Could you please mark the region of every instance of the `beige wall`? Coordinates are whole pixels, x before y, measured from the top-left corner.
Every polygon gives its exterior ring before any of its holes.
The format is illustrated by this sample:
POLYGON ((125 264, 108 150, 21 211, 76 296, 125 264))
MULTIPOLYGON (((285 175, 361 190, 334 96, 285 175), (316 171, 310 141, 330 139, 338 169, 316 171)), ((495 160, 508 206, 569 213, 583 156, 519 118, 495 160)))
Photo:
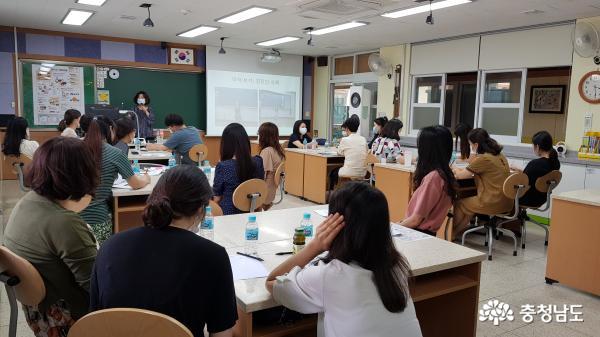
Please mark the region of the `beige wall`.
POLYGON ((537 77, 528 79, 526 85, 525 100, 524 117, 522 142, 531 143, 531 138, 537 131, 545 130, 551 133, 555 143, 559 141, 565 141, 565 125, 569 110, 568 100, 569 86, 569 76, 559 76, 557 77, 537 77), (567 93, 565 96, 565 110, 564 114, 551 114, 529 113, 530 103, 530 98, 531 86, 536 86, 539 85, 567 85, 567 93))
POLYGON ((330 73, 329 66, 323 67, 318 67, 317 62, 313 62, 314 70, 314 97, 313 130, 317 130, 319 138, 327 138, 329 131, 329 124, 330 104, 329 100, 330 94, 330 84, 329 86, 330 73))
MULTIPOLYGON (((569 104, 567 120, 566 137, 566 141, 568 149, 576 151, 581 144, 581 138, 583 135, 584 117, 587 112, 591 112, 593 116, 593 131, 600 131, 600 105, 589 104, 581 99, 578 89, 579 82, 584 75, 590 71, 599 69, 594 63, 592 58, 583 58, 574 52, 569 97, 569 104)), ((577 21, 588 21, 600 28, 600 17, 594 17, 577 21)))
MULTIPOLYGON (((382 57, 394 67, 398 64, 402 65, 401 94, 400 118, 407 127, 408 123, 408 109, 409 105, 408 98, 410 83, 409 69, 410 65, 410 45, 406 44, 404 45, 383 47, 378 51, 382 57)), ((380 116, 386 115, 389 119, 393 117, 393 99, 395 83, 395 76, 389 79, 385 76, 380 76, 378 82, 377 115, 380 116)), ((402 132, 405 134, 408 128, 405 127, 402 132)))

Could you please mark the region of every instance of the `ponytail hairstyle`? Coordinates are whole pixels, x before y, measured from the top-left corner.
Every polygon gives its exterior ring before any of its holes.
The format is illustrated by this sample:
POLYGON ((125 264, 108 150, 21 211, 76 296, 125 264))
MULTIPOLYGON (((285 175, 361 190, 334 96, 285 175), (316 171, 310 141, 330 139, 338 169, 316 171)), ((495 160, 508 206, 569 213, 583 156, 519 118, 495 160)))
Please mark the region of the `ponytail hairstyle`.
POLYGON ((468 135, 472 128, 469 124, 465 123, 460 123, 456 125, 454 130, 454 134, 456 138, 454 146, 457 151, 459 142, 460 144, 460 151, 461 159, 468 159, 470 155, 470 148, 468 139, 468 135))
POLYGON ((19 157, 20 155, 20 146, 22 141, 27 138, 27 133, 28 123, 26 119, 22 117, 16 117, 8 123, 2 146, 2 152, 8 156, 13 155, 19 157))
POLYGON ((477 128, 472 130, 468 134, 468 140, 472 143, 477 143, 478 145, 477 153, 480 154, 488 153, 495 156, 499 155, 502 151, 503 147, 497 143, 497 141, 490 137, 488 133, 485 129, 481 128, 477 128))
POLYGON ((368 184, 356 182, 349 182, 333 192, 330 199, 329 208, 329 214, 340 213, 344 218, 345 226, 333 241, 329 250, 323 261, 328 263, 335 259, 347 264, 354 262, 373 273, 373 280, 383 304, 388 311, 394 313, 402 312, 406 307, 409 296, 408 280, 411 274, 408 262, 395 248, 390 231, 390 222, 388 204, 382 192, 368 184))
POLYGON ((168 227, 172 221, 186 217, 191 217, 198 213, 199 208, 203 210, 208 205, 213 193, 208 181, 205 175, 193 165, 179 165, 174 168, 167 171, 159 180, 148 198, 143 215, 143 221, 145 226, 159 229, 168 227))
POLYGON ((67 110, 66 110, 64 115, 64 119, 59 122, 58 129, 61 132, 65 130, 67 126, 71 124, 75 120, 81 117, 81 113, 78 110, 74 109, 69 109, 67 110))
POLYGON ((112 133, 113 121, 104 116, 97 116, 90 120, 89 125, 86 125, 86 135, 84 141, 92 154, 92 157, 100 168, 102 159, 102 150, 104 141, 105 142, 112 145, 112 133))
POLYGON ((378 125, 380 127, 381 131, 385 125, 388 121, 388 118, 385 116, 381 117, 379 117, 374 120, 374 123, 378 125))
POLYGON ((541 150, 549 153, 549 158, 551 162, 552 167, 556 170, 560 168, 560 163, 558 159, 558 155, 557 151, 553 148, 553 141, 552 137, 549 132, 544 130, 538 132, 533 135, 532 140, 533 145, 537 146, 541 150))

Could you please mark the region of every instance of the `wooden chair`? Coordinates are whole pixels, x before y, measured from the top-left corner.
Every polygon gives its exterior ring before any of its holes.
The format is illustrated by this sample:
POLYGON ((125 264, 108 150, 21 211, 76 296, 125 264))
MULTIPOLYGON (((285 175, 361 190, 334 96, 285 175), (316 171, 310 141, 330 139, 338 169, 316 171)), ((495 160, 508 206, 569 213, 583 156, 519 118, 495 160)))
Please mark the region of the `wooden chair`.
POLYGON ((280 193, 280 199, 276 202, 272 203, 275 205, 280 204, 283 200, 285 184, 285 161, 282 161, 278 167, 277 168, 274 175, 274 180, 276 188, 278 188, 280 193))
POLYGON ((236 208, 244 212, 254 212, 256 209, 264 204, 267 194, 268 189, 265 181, 261 179, 250 179, 239 185, 235 190, 233 194, 233 203, 236 208))
POLYGON ((26 260, 18 256, 5 247, 0 246, 0 282, 5 284, 10 309, 9 328, 8 337, 15 337, 16 333, 18 317, 18 311, 17 301, 28 306, 36 306, 43 300, 46 294, 46 290, 41 276, 35 268, 26 260))
POLYGON ((380 162, 378 158, 369 150, 367 150, 367 154, 366 161, 367 172, 369 173, 369 184, 374 185, 375 178, 374 175, 374 168, 375 164, 380 162))
POLYGON ((285 149, 288 147, 289 143, 290 142, 286 140, 281 146, 285 149))
POLYGON ((181 323, 175 319, 166 315, 148 310, 129 308, 112 308, 93 312, 86 315, 75 323, 71 328, 67 337, 172 337, 193 337, 191 331, 181 323))
POLYGON ((444 240, 452 242, 454 228, 453 227, 454 224, 453 219, 453 214, 450 209, 447 215, 445 223, 440 227, 436 233, 436 237, 441 239, 444 240))
POLYGON ((204 144, 199 144, 195 145, 189 150, 188 155, 191 160, 195 161, 201 165, 202 161, 206 159, 208 155, 208 149, 206 145, 204 144))
POLYGON ((502 233, 512 238, 514 242, 513 256, 517 256, 517 240, 515 235, 512 231, 500 227, 502 224, 518 218, 520 211, 519 200, 527 191, 530 187, 528 181, 528 177, 523 173, 513 173, 504 181, 503 188, 503 194, 508 198, 515 201, 513 210, 508 213, 496 214, 482 214, 485 216, 489 216, 491 218, 482 225, 466 230, 462 236, 462 245, 464 245, 466 235, 472 232, 478 231, 482 229, 486 229, 486 233, 485 246, 488 246, 488 260, 492 260, 493 240, 496 232, 502 233))
POLYGON ((222 209, 219 204, 212 200, 209 201, 209 205, 211 208, 211 210, 213 217, 219 216, 223 216, 223 212, 222 209))
POLYGON ((561 181, 562 177, 562 173, 558 170, 554 170, 537 179, 535 183, 535 189, 542 193, 546 193, 547 198, 546 203, 538 207, 525 205, 520 205, 521 209, 519 216, 521 223, 521 245, 522 249, 525 249, 526 241, 526 221, 529 221, 545 230, 545 246, 548 245, 549 232, 547 226, 537 221, 530 218, 527 213, 527 209, 543 212, 548 210, 551 206, 551 196, 553 191, 561 181))

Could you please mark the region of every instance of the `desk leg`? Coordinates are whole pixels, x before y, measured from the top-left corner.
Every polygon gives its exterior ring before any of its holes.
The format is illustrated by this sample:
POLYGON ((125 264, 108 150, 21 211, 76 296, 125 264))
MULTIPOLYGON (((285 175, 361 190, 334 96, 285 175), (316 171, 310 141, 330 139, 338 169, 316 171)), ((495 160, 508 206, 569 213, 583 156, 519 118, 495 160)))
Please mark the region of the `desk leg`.
POLYGON ((252 337, 252 313, 246 313, 239 308, 239 305, 237 308, 238 316, 238 320, 235 325, 233 329, 233 337, 252 337))
POLYGON ((113 227, 113 232, 117 234, 120 230, 120 221, 118 212, 119 206, 119 198, 117 197, 113 197, 113 215, 112 219, 113 227))
POLYGON ((412 192, 412 174, 408 172, 374 166, 375 180, 375 184, 376 188, 383 192, 387 199, 390 212, 390 220, 394 222, 402 221, 405 217, 412 192))
POLYGON ((285 191, 288 193, 302 198, 304 195, 303 191, 304 177, 304 154, 294 152, 286 151, 285 170, 286 173, 285 178, 285 191))

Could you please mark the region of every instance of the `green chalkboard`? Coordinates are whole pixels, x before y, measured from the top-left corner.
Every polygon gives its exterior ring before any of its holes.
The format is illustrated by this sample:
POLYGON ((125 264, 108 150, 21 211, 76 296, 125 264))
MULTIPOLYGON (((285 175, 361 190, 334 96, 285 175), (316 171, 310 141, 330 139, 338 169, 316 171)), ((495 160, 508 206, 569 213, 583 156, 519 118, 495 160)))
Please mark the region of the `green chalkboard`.
MULTIPOLYGON (((34 113, 33 90, 32 67, 33 64, 40 64, 43 62, 37 62, 31 61, 31 62, 22 62, 22 75, 21 79, 22 84, 23 104, 23 116, 28 122, 30 128, 52 128, 57 126, 55 125, 36 125, 34 122, 34 113)), ((84 104, 95 104, 95 91, 94 70, 94 66, 80 66, 83 68, 84 78, 84 104)))
POLYGON ((122 102, 125 109, 132 109, 134 105, 133 98, 138 91, 145 91, 149 94, 152 108, 156 116, 155 128, 164 128, 164 117, 172 113, 181 115, 184 119, 186 124, 205 130, 206 126, 206 83, 205 74, 130 68, 117 68, 120 75, 118 79, 106 78, 104 90, 109 90, 111 105, 121 107, 122 102))

